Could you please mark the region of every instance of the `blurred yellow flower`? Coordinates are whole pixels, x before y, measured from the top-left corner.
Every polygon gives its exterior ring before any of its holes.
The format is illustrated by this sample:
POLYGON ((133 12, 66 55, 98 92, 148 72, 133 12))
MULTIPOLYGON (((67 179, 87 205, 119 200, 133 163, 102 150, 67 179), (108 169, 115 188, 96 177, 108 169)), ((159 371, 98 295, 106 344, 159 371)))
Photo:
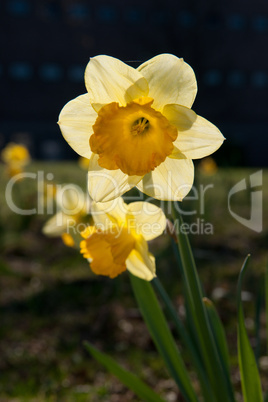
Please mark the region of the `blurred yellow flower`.
POLYGON ((94 200, 104 202, 115 199, 135 186, 141 191, 148 195, 161 200, 181 200, 190 190, 193 183, 194 171, 192 159, 201 158, 210 154, 219 148, 225 138, 212 123, 197 115, 191 109, 197 90, 197 85, 195 75, 191 67, 181 59, 171 54, 162 54, 151 59, 135 69, 112 57, 106 56, 97 56, 91 59, 85 71, 85 82, 88 93, 77 97, 65 105, 59 116, 59 123, 63 136, 72 148, 80 155, 89 159, 88 185, 89 193, 94 200))
POLYGON ((207 175, 211 175, 215 174, 218 169, 217 165, 215 161, 212 157, 206 157, 198 164, 198 168, 201 173, 207 175))
POLYGON ((164 214, 161 209, 154 205, 146 202, 136 202, 126 205, 121 197, 114 201, 106 203, 92 203, 92 216, 96 226, 88 226, 81 234, 84 239, 80 244, 82 255, 89 260, 91 269, 95 274, 108 276, 113 278, 128 269, 133 275, 149 281, 155 277, 155 260, 153 256, 149 251, 147 241, 151 240, 161 235, 165 229, 166 225, 166 219, 164 214))
MULTIPOLYGON (((8 164, 7 166, 6 164, 6 168, 5 171, 9 177, 13 177, 23 172, 23 170, 21 166, 16 166, 12 164, 8 164)), ((16 181, 18 181, 22 180, 22 178, 20 179, 16 181)))
POLYGON ((6 168, 7 174, 11 177, 12 177, 22 172, 23 170, 22 168, 30 162, 31 158, 28 149, 23 145, 10 142, 1 152, 1 157, 2 161, 6 164, 6 168))

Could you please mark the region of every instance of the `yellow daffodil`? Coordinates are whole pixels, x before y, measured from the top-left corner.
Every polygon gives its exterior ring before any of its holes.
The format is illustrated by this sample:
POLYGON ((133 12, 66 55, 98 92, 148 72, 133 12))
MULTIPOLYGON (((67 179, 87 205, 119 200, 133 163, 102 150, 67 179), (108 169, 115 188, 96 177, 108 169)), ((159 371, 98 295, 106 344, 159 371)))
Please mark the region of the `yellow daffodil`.
POLYGON ((24 145, 13 143, 9 143, 2 151, 1 156, 3 161, 7 164, 12 164, 20 166, 24 166, 29 163, 30 159, 30 155, 28 150, 24 145))
POLYGON ((29 163, 31 159, 30 156, 28 149, 23 145, 10 142, 1 152, 1 157, 3 161, 6 165, 6 169, 7 173, 10 177, 12 177, 22 172, 23 170, 22 168, 29 163))
POLYGON ((96 274, 108 276, 113 278, 128 269, 134 275, 149 281, 155 277, 155 259, 148 249, 147 241, 151 240, 162 234, 166 226, 166 219, 164 214, 161 209, 154 205, 146 202, 135 202, 127 205, 123 201, 121 197, 116 200, 106 203, 92 203, 92 216, 96 226, 88 226, 81 234, 84 239, 80 245, 83 256, 89 260, 92 271, 96 274))
MULTIPOLYGON (((13 177, 23 172, 23 170, 21 166, 13 165, 14 164, 9 164, 7 165, 6 166, 5 171, 8 177, 12 178, 13 177)), ((20 181, 24 178, 20 177, 22 178, 17 179, 17 181, 20 181)))
POLYGON ((161 200, 181 200, 190 190, 193 182, 194 170, 192 159, 204 157, 212 153, 220 147, 224 138, 216 126, 196 114, 191 108, 197 92, 197 85, 195 75, 191 67, 181 59, 169 54, 163 54, 150 59, 135 69, 112 57, 106 56, 97 56, 91 59, 86 68, 85 79, 87 93, 72 100, 64 106, 59 117, 59 124, 64 137, 71 147, 80 155, 89 159, 88 185, 89 193, 94 200, 104 202, 114 199, 135 186, 141 191, 148 195, 161 200))
POLYGON ((218 168, 216 163, 214 159, 212 157, 209 157, 205 158, 199 163, 198 168, 201 173, 205 175, 213 175, 217 172, 218 168))
POLYGON ((86 227, 86 222, 91 221, 90 210, 90 202, 84 193, 76 185, 68 184, 70 185, 65 185, 57 189, 56 196, 56 201, 57 213, 47 221, 43 228, 43 233, 48 236, 53 237, 61 236, 64 243, 68 246, 72 247, 76 244, 79 245, 80 241, 80 231, 86 227))

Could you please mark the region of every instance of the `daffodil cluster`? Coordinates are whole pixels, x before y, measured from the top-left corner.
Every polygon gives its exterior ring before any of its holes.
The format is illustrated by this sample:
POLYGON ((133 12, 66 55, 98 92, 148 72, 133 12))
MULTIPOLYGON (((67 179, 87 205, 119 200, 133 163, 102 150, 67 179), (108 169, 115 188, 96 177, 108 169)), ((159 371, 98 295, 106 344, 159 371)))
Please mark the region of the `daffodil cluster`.
POLYGON ((127 269, 135 275, 150 281, 155 275, 155 265, 153 256, 148 251, 147 240, 153 239, 164 231, 166 220, 162 211, 154 205, 140 202, 125 205, 120 196, 135 186, 142 192, 153 198, 170 201, 181 201, 191 189, 194 177, 193 159, 205 157, 219 148, 224 138, 216 126, 194 112, 191 108, 197 92, 197 85, 195 75, 191 67, 182 59, 169 54, 163 54, 150 59, 135 69, 117 59, 107 56, 97 56, 90 59, 85 72, 85 82, 87 93, 79 96, 65 105, 60 114, 58 123, 64 137, 69 144, 81 157, 85 158, 88 169, 88 192, 93 201, 92 207, 94 226, 87 227, 82 233, 81 252, 91 263, 92 270, 97 274, 113 277, 127 269), (149 225, 149 233, 145 233, 144 224, 149 225), (155 223, 160 227, 154 232, 155 223))

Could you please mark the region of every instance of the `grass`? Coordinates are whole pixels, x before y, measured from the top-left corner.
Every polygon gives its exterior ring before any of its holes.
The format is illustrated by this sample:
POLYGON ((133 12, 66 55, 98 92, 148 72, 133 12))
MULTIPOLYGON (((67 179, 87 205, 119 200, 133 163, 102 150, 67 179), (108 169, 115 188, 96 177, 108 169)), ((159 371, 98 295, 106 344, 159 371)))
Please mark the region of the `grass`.
MULTIPOLYGON (((127 401, 136 401, 134 395, 101 367, 85 352, 82 342, 88 340, 101 349, 110 354, 126 367, 140 376, 167 400, 180 400, 174 382, 170 380, 161 360, 157 354, 133 298, 127 273, 114 280, 93 276, 87 263, 76 250, 64 246, 60 238, 47 238, 41 232, 43 224, 48 218, 49 214, 38 214, 22 216, 13 213, 7 205, 4 190, 0 195, 0 306, 1 310, 0 343, 0 401, 127 401)), ((207 296, 215 302, 225 326, 232 355, 233 380, 239 396, 240 390, 236 357, 236 316, 235 303, 237 279, 244 258, 248 253, 252 254, 249 271, 244 284, 245 309, 248 329, 252 342, 256 344, 255 330, 255 305, 263 283, 263 274, 267 262, 268 216, 268 171, 263 171, 263 217, 264 227, 261 233, 257 233, 243 226, 228 213, 228 192, 234 185, 258 169, 220 169, 214 176, 206 176, 197 169, 195 186, 197 190, 181 204, 181 208, 189 213, 183 216, 191 231, 190 236, 199 271, 207 296), (213 235, 202 232, 206 224, 211 224, 213 235)), ((86 173, 77 166, 75 162, 47 163, 36 162, 27 167, 27 172, 36 175, 14 185, 14 198, 20 208, 31 209, 37 207, 37 178, 43 176, 49 184, 53 182, 60 184, 73 182, 86 191, 86 173)), ((157 274, 169 292, 179 312, 183 317, 183 301, 179 275, 168 234, 151 242, 150 247, 157 260, 157 274)), ((249 217, 250 191, 244 191, 232 197, 232 210, 244 217, 249 217)), ((267 355, 264 317, 261 313, 260 356, 267 355)), ((0 165, 0 186, 5 190, 8 180, 0 165)), ((265 389, 267 390, 267 369, 264 364, 261 369, 265 389)), ((168 212, 169 204, 163 205, 168 212)), ((193 383, 196 376, 192 373, 193 383)), ((132 195, 137 195, 133 189, 132 195)))

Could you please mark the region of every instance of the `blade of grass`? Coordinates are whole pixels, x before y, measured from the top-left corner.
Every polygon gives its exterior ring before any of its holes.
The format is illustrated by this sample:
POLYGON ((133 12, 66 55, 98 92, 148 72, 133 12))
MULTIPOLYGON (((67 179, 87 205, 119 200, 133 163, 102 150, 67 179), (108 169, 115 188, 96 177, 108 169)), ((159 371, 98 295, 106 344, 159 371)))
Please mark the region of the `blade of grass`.
POLYGON ((237 298, 238 320, 238 357, 241 379, 242 390, 244 399, 245 402, 263 402, 263 398, 262 394, 260 378, 254 354, 250 344, 245 325, 244 320, 244 316, 241 298, 242 281, 245 274, 249 258, 249 254, 244 263, 239 276, 238 285, 237 298))
POLYGON ((183 229, 183 221, 181 216, 176 208, 176 204, 173 205, 173 217, 174 217, 179 251, 182 264, 182 275, 184 283, 185 298, 190 312, 188 318, 191 327, 196 329, 196 338, 199 344, 199 350, 203 361, 206 368, 212 389, 217 398, 217 402, 235 401, 234 394, 229 375, 225 368, 225 364, 221 359, 210 325, 208 315, 203 303, 203 294, 196 268, 188 237, 186 233, 183 229))
POLYGON ((188 373, 173 337, 168 326, 153 289, 151 283, 136 277, 130 274, 132 287, 139 307, 154 342, 165 363, 165 364, 171 375, 176 382, 180 390, 186 401, 192 402, 199 401, 192 386, 188 373))
POLYGON ((90 354, 100 363, 108 370, 113 374, 118 377, 120 381, 130 389, 139 397, 143 400, 150 402, 164 402, 164 400, 149 387, 137 377, 135 375, 121 367, 116 361, 106 354, 101 352, 88 342, 84 342, 85 347, 90 354))

